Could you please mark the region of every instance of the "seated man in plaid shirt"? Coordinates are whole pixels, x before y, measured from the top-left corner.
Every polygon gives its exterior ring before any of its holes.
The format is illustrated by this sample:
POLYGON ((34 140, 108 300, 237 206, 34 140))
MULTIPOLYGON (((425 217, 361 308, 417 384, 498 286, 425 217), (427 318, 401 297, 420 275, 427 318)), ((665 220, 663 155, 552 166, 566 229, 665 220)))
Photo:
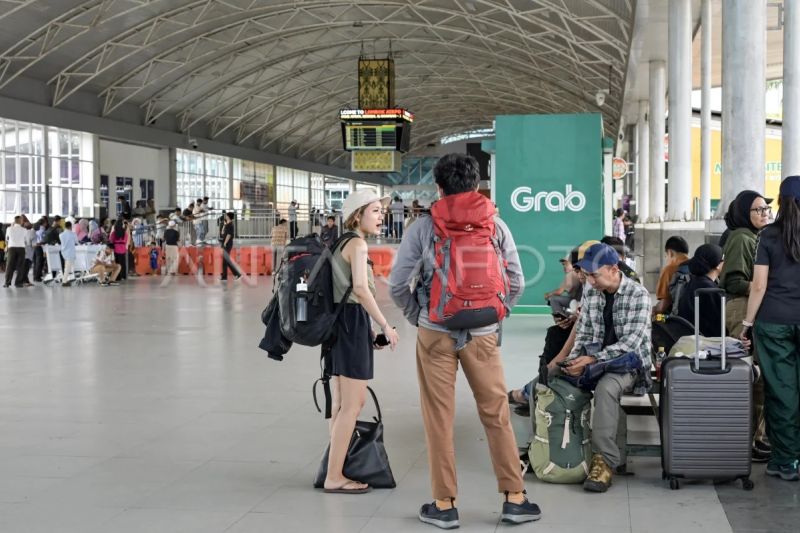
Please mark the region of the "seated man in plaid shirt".
POLYGON ((635 364, 603 374, 595 388, 595 408, 592 427, 592 440, 593 456, 589 475, 584 484, 585 491, 605 492, 611 484, 613 469, 623 465, 626 427, 624 415, 621 410, 620 399, 623 393, 633 391, 637 394, 645 394, 650 387, 651 303, 649 292, 641 285, 623 275, 618 268, 619 256, 613 248, 605 244, 595 244, 588 249, 578 265, 585 273, 591 288, 584 293, 581 316, 578 321, 575 344, 563 368, 565 374, 575 377, 582 375, 586 366, 597 362, 625 358, 633 360, 635 364))

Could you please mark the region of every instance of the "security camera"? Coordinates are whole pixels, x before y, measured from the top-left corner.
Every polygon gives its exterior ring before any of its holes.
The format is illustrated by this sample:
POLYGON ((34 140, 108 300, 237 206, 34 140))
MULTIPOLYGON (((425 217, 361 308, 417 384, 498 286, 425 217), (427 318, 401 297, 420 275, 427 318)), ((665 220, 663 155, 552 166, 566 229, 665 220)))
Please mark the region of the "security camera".
POLYGON ((192 149, 197 150, 198 148, 198 143, 196 139, 194 138, 190 138, 189 140, 188 138, 188 143, 192 149))
POLYGON ((601 90, 596 93, 595 98, 597 106, 600 107, 604 105, 606 98, 606 91, 602 90, 601 90))

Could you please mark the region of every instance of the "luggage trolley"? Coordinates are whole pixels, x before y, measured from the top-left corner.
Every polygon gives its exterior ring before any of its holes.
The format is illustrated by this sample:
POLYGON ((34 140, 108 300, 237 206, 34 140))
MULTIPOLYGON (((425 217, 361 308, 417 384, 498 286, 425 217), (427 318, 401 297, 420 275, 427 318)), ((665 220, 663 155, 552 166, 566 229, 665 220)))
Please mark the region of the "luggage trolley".
POLYGON ((95 273, 90 273, 93 266, 94 259, 97 254, 103 247, 103 245, 95 245, 87 244, 76 246, 76 258, 74 268, 74 282, 78 284, 89 281, 96 280, 100 277, 95 273))
POLYGON ((48 285, 52 283, 62 283, 63 272, 60 253, 60 245, 42 245, 47 265, 47 274, 42 280, 45 285, 48 285))

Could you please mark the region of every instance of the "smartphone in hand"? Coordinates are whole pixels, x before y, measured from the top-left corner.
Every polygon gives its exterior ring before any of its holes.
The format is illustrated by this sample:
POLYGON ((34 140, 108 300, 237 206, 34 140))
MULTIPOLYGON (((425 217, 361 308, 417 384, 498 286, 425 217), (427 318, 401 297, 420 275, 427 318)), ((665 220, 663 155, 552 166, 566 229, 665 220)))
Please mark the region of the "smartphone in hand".
POLYGON ((375 339, 373 342, 374 346, 379 347, 381 347, 389 345, 390 343, 388 339, 384 333, 381 333, 376 335, 375 339))

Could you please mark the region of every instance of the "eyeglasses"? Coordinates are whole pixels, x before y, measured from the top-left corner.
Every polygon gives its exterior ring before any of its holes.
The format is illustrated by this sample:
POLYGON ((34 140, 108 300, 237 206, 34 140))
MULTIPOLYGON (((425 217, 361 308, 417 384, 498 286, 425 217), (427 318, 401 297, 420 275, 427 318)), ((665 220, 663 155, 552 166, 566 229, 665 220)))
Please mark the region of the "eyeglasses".
POLYGON ((763 207, 750 209, 750 212, 755 212, 762 216, 766 214, 770 213, 772 208, 769 206, 765 206, 763 207))

